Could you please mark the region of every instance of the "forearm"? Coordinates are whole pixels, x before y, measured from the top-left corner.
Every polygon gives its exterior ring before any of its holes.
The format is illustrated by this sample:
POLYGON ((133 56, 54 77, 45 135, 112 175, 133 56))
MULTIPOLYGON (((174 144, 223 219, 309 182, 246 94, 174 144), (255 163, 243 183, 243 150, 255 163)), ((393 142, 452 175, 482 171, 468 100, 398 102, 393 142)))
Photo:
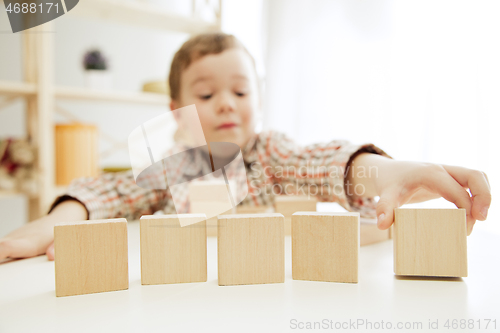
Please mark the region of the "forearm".
POLYGON ((76 200, 66 200, 56 206, 48 216, 51 216, 53 220, 57 220, 57 222, 70 221, 77 221, 86 220, 88 215, 87 210, 83 204, 76 200))
MULTIPOLYGON (((141 215, 149 215, 165 207, 168 203, 167 190, 157 190, 141 187, 136 185, 132 171, 126 171, 128 172, 106 173, 96 178, 79 178, 72 181, 65 194, 66 195, 76 199, 85 205, 89 213, 88 218, 92 220, 122 217, 131 220, 139 219, 141 215)), ((159 171, 147 177, 151 188, 165 180, 163 174, 159 171)))
POLYGON ((6 258, 25 258, 47 253, 50 260, 54 260, 54 252, 48 250, 49 245, 54 241, 54 225, 59 222, 83 220, 87 219, 87 212, 85 207, 79 202, 75 200, 68 200, 59 204, 53 209, 51 213, 24 225, 22 227, 15 230, 0 240, 0 261, 6 258))
POLYGON ((358 197, 374 197, 380 195, 380 189, 377 188, 377 178, 382 176, 382 169, 387 168, 392 161, 391 159, 377 154, 367 153, 362 153, 354 158, 351 162, 346 171, 345 188, 347 196, 358 197))
MULTIPOLYGON (((377 154, 364 153, 359 155, 354 159, 346 172, 345 187, 347 195, 354 197, 373 197, 381 195, 382 188, 394 183, 397 178, 398 173, 404 172, 418 167, 422 167, 425 163, 401 161, 394 160, 377 154)), ((412 194, 406 203, 415 203, 435 199, 440 197, 439 193, 429 191, 423 187, 413 189, 412 194)))
POLYGON ((38 228, 37 231, 51 235, 53 239, 53 228, 56 223, 68 221, 79 221, 87 219, 87 211, 84 205, 79 202, 75 200, 67 200, 57 205, 49 214, 42 217, 27 224, 23 228, 13 231, 14 234, 25 228, 27 229, 38 228))

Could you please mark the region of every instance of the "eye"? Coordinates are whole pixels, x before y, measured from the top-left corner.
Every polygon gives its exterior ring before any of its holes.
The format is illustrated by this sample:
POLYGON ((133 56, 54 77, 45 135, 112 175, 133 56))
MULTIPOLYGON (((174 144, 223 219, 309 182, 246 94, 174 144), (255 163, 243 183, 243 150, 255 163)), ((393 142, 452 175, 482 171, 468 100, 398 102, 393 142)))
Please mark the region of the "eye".
POLYGON ((242 97, 246 95, 245 93, 239 92, 234 93, 239 97, 242 97))
POLYGON ((213 96, 210 94, 208 95, 204 95, 198 96, 201 98, 199 99, 207 100, 211 98, 213 96))

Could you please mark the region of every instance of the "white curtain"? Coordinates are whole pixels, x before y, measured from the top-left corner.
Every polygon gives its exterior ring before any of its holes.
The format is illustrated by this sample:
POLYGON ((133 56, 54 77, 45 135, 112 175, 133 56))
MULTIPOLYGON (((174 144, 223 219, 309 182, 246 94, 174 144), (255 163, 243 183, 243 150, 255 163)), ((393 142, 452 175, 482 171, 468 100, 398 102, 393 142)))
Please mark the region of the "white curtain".
MULTIPOLYGON (((264 44, 266 83, 263 123, 264 129, 274 129, 286 133, 300 143, 304 144, 335 139, 347 139, 356 143, 369 142, 375 143, 395 158, 458 165, 485 171, 489 176, 494 200, 486 222, 477 223, 474 229, 486 229, 500 234, 500 210, 495 208, 495 194, 500 187, 498 147, 500 140, 499 122, 500 118, 500 1, 462 1, 318 0, 268 0, 264 4, 266 34, 264 44)), ((426 205, 450 207, 443 199, 426 205)))

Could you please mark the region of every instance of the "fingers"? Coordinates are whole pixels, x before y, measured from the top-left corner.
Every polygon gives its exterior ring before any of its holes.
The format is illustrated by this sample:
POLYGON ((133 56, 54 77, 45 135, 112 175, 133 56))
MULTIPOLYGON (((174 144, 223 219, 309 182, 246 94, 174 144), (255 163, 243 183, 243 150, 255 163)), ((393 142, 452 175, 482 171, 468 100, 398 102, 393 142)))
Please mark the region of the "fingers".
POLYGON ((30 239, 8 239, 0 241, 0 259, 11 258, 28 258, 36 256, 40 254, 40 249, 36 247, 30 239))
POLYGON ((48 247, 46 250, 46 254, 48 258, 48 260, 53 261, 55 260, 54 246, 54 242, 52 242, 48 247))
POLYGON ((419 188, 409 199, 408 202, 405 202, 402 204, 407 203, 418 203, 427 201, 440 198, 441 197, 439 194, 435 193, 423 188, 419 188))
POLYGON ((394 218, 394 209, 399 207, 399 192, 397 188, 389 188, 381 194, 378 202, 376 208, 377 220, 377 224, 379 229, 384 230, 388 228, 392 225, 394 218))
POLYGON ((471 212, 474 219, 483 221, 486 220, 489 208, 491 204, 491 189, 486 174, 480 171, 460 167, 443 165, 446 171, 462 186, 470 189, 472 197, 472 207, 471 212))
POLYGON ((8 258, 10 254, 9 244, 8 241, 4 240, 0 240, 0 260, 2 260, 8 258))
POLYGON ((437 172, 429 172, 429 176, 424 178, 424 185, 429 188, 429 189, 438 193, 447 200, 455 204, 458 208, 462 208, 466 209, 467 219, 467 234, 470 235, 476 219, 471 215, 472 201, 467 191, 444 169, 440 173, 439 169, 436 169, 437 172))

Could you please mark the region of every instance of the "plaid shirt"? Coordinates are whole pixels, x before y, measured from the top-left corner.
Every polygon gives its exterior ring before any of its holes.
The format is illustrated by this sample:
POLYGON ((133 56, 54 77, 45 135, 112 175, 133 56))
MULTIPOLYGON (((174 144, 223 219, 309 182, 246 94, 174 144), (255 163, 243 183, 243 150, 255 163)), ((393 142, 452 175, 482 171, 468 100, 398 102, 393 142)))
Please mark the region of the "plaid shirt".
MULTIPOLYGON (((380 154, 389 157, 386 153, 372 144, 357 145, 341 140, 336 140, 325 143, 302 146, 298 145, 281 133, 270 131, 254 135, 242 151, 247 175, 248 194, 240 204, 254 206, 273 205, 275 195, 287 194, 310 195, 324 202, 337 202, 347 210, 360 212, 361 216, 374 217, 376 202, 371 198, 359 198, 355 200, 346 194, 344 187, 344 173, 349 162, 357 155, 363 152, 380 154)), ((63 200, 76 199, 86 206, 89 219, 102 219, 122 217, 132 220, 161 211, 166 214, 184 213, 189 208, 187 191, 182 201, 186 203, 184 207, 174 207, 170 190, 154 190, 142 188, 136 185, 132 171, 116 173, 106 173, 97 178, 77 178, 69 185, 66 194, 56 199, 50 210, 63 200)), ((202 162, 200 156, 192 156, 187 154, 178 172, 188 172, 193 174, 200 172, 207 174, 207 164, 202 162)), ((153 175, 164 180, 164 174, 153 175)))

